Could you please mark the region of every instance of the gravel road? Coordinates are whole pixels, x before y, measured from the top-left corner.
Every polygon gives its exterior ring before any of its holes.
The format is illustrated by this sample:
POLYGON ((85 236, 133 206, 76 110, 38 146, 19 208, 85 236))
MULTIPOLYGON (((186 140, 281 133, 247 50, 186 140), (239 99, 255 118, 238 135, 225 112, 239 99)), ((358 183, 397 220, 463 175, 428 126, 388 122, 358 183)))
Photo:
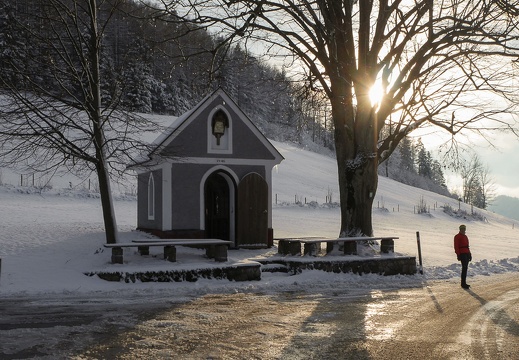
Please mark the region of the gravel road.
POLYGON ((60 299, 0 299, 0 358, 5 360, 30 358, 45 359, 356 359, 516 359, 519 352, 519 276, 515 273, 474 278, 471 290, 464 290, 452 280, 423 283, 422 287, 387 290, 338 289, 331 293, 286 292, 273 295, 255 293, 211 294, 183 301, 163 299, 148 301, 144 298, 117 305, 115 300, 70 298, 65 306, 60 299))

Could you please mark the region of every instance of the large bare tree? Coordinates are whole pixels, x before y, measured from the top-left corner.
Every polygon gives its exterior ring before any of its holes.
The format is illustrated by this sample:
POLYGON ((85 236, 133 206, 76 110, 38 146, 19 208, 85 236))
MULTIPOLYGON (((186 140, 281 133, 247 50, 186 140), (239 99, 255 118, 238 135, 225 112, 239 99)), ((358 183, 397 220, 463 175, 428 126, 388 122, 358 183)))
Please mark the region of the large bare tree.
MULTIPOLYGON (((139 117, 121 110, 120 93, 102 94, 101 75, 103 42, 106 36, 105 32, 114 14, 125 1, 73 0, 15 1, 8 0, 3 3, 11 31, 17 31, 16 41, 4 49, 10 52, 2 57, 2 74, 0 81, 0 160, 4 165, 44 172, 66 170, 81 173, 92 171, 96 173, 98 179, 107 243, 117 243, 117 228, 111 190, 111 176, 122 170, 140 150, 146 150, 140 139, 143 130, 150 129, 151 125, 139 117)), ((119 89, 114 83, 108 88, 119 89)))
POLYGON ((227 43, 242 40, 250 49, 267 54, 274 60, 284 57, 292 72, 303 72, 307 85, 325 92, 330 104, 334 123, 341 206, 340 235, 372 235, 372 205, 378 184, 377 165, 389 157, 403 138, 419 128, 432 125, 451 135, 452 144, 457 145, 454 136, 461 132, 474 131, 480 134, 495 130, 515 131, 516 123, 513 114, 517 100, 514 95, 512 61, 516 59, 519 50, 517 40, 518 1, 496 0, 260 0, 163 0, 156 9, 176 16, 179 21, 193 22, 226 36, 227 43), (381 95, 377 100, 369 96, 377 87, 381 95), (380 131, 389 126, 389 131, 380 131))

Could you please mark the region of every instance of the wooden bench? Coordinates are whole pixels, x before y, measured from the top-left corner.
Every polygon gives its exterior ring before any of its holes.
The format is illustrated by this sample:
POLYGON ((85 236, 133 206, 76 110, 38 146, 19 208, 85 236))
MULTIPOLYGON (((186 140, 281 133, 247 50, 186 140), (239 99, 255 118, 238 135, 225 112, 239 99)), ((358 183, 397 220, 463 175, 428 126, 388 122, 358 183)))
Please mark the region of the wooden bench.
POLYGON ((111 259, 112 263, 123 264, 123 248, 136 247, 140 255, 149 255, 149 247, 160 246, 164 247, 164 259, 165 259, 171 262, 176 262, 176 246, 188 245, 191 246, 200 246, 206 248, 206 256, 209 258, 213 258, 219 262, 223 262, 227 261, 227 254, 228 246, 233 242, 219 239, 147 239, 143 240, 134 240, 130 243, 104 244, 104 247, 112 249, 112 255, 111 259))
POLYGON ((278 239, 278 253, 284 255, 301 256, 301 245, 304 245, 303 255, 315 256, 317 255, 321 246, 321 243, 326 242, 326 252, 329 253, 333 250, 335 243, 343 243, 344 251, 345 255, 357 255, 357 243, 363 241, 372 241, 381 240, 380 251, 384 253, 394 252, 394 240, 399 238, 392 236, 386 236, 384 237, 347 237, 335 238, 313 237, 291 238, 282 238, 278 239))

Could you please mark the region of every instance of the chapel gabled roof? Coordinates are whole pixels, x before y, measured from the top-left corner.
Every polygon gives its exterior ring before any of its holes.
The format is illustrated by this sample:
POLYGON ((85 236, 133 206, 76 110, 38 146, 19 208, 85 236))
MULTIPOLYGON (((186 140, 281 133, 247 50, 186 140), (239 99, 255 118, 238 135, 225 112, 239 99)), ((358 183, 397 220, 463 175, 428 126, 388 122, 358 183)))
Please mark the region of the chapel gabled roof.
POLYGON ((191 122, 195 120, 202 111, 211 104, 216 97, 221 97, 228 106, 230 106, 240 119, 260 141, 271 154, 276 163, 280 163, 284 158, 272 144, 261 132, 248 117, 229 96, 223 89, 219 88, 206 96, 193 108, 174 120, 166 129, 163 133, 158 136, 152 143, 152 149, 148 155, 148 159, 136 165, 145 165, 153 159, 154 155, 158 154, 172 142, 191 122))

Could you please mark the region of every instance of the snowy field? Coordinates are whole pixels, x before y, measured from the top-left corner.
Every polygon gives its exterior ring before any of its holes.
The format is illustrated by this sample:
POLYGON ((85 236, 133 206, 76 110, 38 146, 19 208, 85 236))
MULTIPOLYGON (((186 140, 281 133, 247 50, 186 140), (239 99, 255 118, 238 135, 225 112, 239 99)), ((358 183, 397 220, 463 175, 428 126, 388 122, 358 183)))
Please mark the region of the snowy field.
MULTIPOLYGON (((298 275, 262 273, 262 281, 248 282, 231 282, 227 280, 200 280, 194 283, 114 283, 83 275, 84 273, 104 269, 126 269, 130 271, 145 269, 195 268, 216 266, 215 261, 203 259, 201 250, 189 249, 178 249, 177 263, 170 263, 155 257, 141 257, 132 249, 125 250, 125 259, 129 263, 122 265, 110 265, 110 251, 103 249, 104 235, 100 201, 93 193, 56 189, 41 194, 33 189, 5 185, 0 187, 0 296, 43 295, 117 296, 123 301, 132 297, 128 294, 173 294, 178 297, 220 292, 253 291, 268 293, 303 288, 310 291, 325 291, 341 286, 353 288, 391 288, 422 285, 424 281, 438 280, 458 283, 460 267, 453 250, 453 238, 461 222, 466 224, 473 257, 469 270, 472 284, 480 276, 519 271, 519 225, 512 220, 486 211, 475 209, 481 220, 456 218, 443 213, 443 207, 447 204, 457 211, 459 205, 455 200, 401 184, 381 177, 374 203, 373 218, 375 236, 399 236, 395 243, 395 252, 417 257, 416 231, 420 233, 425 275, 384 277, 376 275, 332 274, 316 271, 306 271, 298 275), (422 200, 430 210, 429 214, 415 214, 415 209, 422 200)), ((273 225, 275 237, 300 236, 318 236, 337 237, 339 229, 339 207, 324 205, 327 196, 332 196, 332 202, 338 199, 337 173, 335 160, 326 156, 306 151, 291 145, 273 142, 285 159, 273 172, 273 225), (301 201, 302 205, 294 204, 295 200, 301 201)), ((128 241, 146 236, 136 231, 136 199, 120 196, 114 202, 121 241, 128 241)), ((277 248, 263 250, 229 250, 229 261, 243 261, 261 256, 276 256, 277 248)), ((461 208, 471 214, 471 208, 461 203, 461 208)), ((160 249, 151 249, 151 253, 161 253, 160 249)))

